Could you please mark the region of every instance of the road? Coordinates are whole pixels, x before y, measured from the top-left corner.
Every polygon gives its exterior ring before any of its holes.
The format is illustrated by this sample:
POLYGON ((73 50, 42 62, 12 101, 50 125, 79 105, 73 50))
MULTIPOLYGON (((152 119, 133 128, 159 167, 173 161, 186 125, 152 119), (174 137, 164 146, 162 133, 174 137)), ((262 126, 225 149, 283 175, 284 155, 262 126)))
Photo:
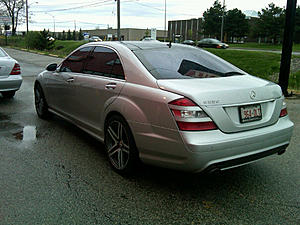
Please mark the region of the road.
POLYGON ((61 61, 59 59, 6 49, 10 54, 20 61, 25 80, 13 100, 6 100, 0 97, 0 208, 0 225, 72 224, 190 224, 300 224, 300 119, 299 115, 300 107, 300 98, 287 99, 289 114, 296 125, 291 143, 286 153, 281 156, 274 155, 249 165, 226 171, 220 174, 202 175, 189 174, 146 166, 141 166, 138 173, 131 177, 125 178, 112 171, 106 158, 103 145, 73 125, 55 116, 47 121, 39 119, 35 113, 33 101, 33 85, 36 74, 44 68, 46 64, 61 61))

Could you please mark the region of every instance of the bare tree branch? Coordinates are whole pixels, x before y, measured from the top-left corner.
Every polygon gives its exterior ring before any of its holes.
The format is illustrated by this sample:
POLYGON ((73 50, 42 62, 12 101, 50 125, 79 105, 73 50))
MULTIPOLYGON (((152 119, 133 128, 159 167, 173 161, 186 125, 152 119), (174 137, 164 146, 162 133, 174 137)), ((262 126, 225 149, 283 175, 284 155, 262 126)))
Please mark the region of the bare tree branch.
POLYGON ((8 15, 10 16, 12 25, 12 32, 13 36, 16 32, 16 29, 18 25, 19 21, 19 18, 21 14, 22 9, 24 9, 25 3, 25 1, 23 0, 0 0, 0 8, 2 5, 8 15))

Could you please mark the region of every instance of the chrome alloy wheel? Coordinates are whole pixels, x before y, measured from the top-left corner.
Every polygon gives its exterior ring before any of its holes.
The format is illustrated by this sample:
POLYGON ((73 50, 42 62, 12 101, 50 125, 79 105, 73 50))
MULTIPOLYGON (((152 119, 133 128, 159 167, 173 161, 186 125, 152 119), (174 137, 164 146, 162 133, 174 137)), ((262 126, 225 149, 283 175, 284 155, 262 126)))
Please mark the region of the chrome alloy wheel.
POLYGON ((109 159, 114 168, 121 171, 125 169, 126 169, 128 163, 130 159, 130 144, 128 134, 122 122, 117 120, 112 120, 108 125, 106 135, 106 140, 105 142, 109 159))

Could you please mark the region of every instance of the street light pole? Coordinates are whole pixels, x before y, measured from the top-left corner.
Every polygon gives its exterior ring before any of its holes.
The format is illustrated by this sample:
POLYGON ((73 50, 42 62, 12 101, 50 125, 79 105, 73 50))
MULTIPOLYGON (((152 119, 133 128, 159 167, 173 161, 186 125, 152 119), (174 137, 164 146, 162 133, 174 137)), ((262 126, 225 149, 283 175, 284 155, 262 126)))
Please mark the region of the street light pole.
POLYGON ((28 19, 28 0, 26 0, 26 4, 25 2, 26 6, 26 28, 27 34, 29 32, 28 19))
POLYGON ((221 32, 221 39, 220 37, 221 41, 222 42, 223 42, 223 38, 224 24, 224 20, 225 6, 225 0, 223 0, 223 10, 222 17, 221 32))
POLYGON ((166 36, 167 32, 166 27, 166 0, 165 1, 165 9, 164 22, 164 33, 165 31, 164 38, 164 42, 166 42, 166 36))
POLYGON ((117 37, 118 41, 121 41, 120 28, 120 0, 116 0, 117 2, 117 37))
POLYGON ((286 14, 283 43, 282 48, 282 53, 280 70, 279 79, 279 84, 281 87, 284 96, 289 96, 288 89, 288 85, 290 69, 292 51, 293 41, 293 36, 295 21, 296 12, 297 0, 287 0, 286 13, 286 14))

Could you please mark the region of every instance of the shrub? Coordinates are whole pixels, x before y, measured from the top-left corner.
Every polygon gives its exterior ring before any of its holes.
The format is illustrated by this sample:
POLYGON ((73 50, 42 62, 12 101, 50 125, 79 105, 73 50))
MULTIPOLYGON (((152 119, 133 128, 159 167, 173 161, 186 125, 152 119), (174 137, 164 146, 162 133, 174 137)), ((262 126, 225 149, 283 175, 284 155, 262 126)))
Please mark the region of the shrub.
POLYGON ((53 48, 54 42, 53 40, 49 40, 49 35, 47 31, 45 30, 44 30, 40 32, 32 31, 33 32, 28 32, 25 38, 26 47, 31 49, 44 50, 49 50, 53 48))

